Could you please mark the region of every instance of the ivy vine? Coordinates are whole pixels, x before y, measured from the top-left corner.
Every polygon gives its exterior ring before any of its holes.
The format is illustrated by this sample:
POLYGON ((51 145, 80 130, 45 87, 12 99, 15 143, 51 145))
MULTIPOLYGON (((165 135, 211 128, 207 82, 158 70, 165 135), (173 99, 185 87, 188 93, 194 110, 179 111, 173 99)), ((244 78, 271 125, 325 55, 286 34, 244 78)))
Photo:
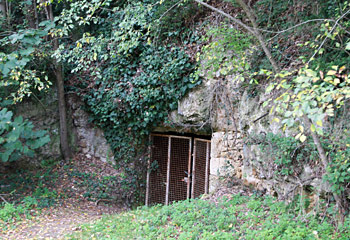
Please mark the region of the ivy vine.
POLYGON ((122 169, 122 187, 131 194, 138 192, 137 188, 141 185, 147 153, 148 136, 154 127, 167 121, 168 113, 177 108, 178 101, 190 90, 200 84, 200 78, 194 73, 196 65, 191 61, 184 49, 176 46, 176 41, 161 45, 152 37, 156 35, 152 31, 158 23, 154 16, 159 16, 159 6, 152 4, 151 0, 143 3, 130 3, 123 6, 116 7, 111 11, 100 14, 105 17, 98 19, 100 25, 97 31, 86 33, 78 40, 70 45, 71 51, 66 51, 63 45, 56 53, 57 58, 67 63, 66 65, 72 72, 71 88, 85 100, 87 109, 91 114, 91 120, 103 129, 107 140, 113 150, 117 168, 122 169))

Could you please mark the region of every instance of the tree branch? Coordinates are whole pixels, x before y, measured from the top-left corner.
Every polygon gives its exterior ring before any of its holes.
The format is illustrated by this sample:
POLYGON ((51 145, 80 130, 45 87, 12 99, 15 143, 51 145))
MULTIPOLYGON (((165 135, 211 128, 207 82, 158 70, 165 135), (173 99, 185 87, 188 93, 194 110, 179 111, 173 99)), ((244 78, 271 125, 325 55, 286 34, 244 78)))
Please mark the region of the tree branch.
POLYGON ((243 0, 236 0, 236 1, 243 9, 251 22, 253 26, 254 32, 254 34, 260 43, 260 44, 269 60, 275 72, 279 72, 280 71, 279 67, 273 57, 270 51, 267 47, 264 39, 260 32, 259 32, 257 23, 256 22, 255 18, 251 10, 245 3, 243 0))
POLYGON ((327 40, 329 35, 332 34, 332 33, 337 25, 338 25, 338 22, 348 14, 350 13, 350 9, 341 16, 337 19, 334 25, 330 31, 329 34, 327 34, 325 38, 322 42, 319 47, 314 53, 307 63, 308 64, 309 64, 320 50, 323 46, 327 40))
POLYGON ((196 2, 218 13, 228 18, 248 31, 252 34, 254 35, 255 32, 254 32, 253 28, 252 28, 245 24, 241 21, 240 20, 235 18, 219 9, 216 8, 206 3, 199 0, 193 0, 196 2))
MULTIPOLYGON (((315 131, 311 131, 310 130, 313 141, 316 146, 318 152, 325 172, 329 164, 328 157, 327 159, 326 153, 322 145, 319 137, 315 131)), ((347 210, 347 206, 344 205, 344 202, 342 196, 334 192, 332 192, 333 196, 335 200, 340 213, 340 220, 343 225, 344 221, 344 217, 347 210)), ((312 124, 309 118, 305 115, 303 117, 303 121, 307 128, 307 129, 311 129, 312 124)))
POLYGON ((253 15, 248 6, 241 0, 236 0, 244 10, 246 13, 251 22, 252 22, 253 28, 252 28, 245 24, 241 21, 239 19, 235 18, 219 9, 216 8, 200 0, 193 0, 196 2, 220 14, 228 18, 245 29, 251 34, 255 37, 256 37, 259 42, 261 47, 262 47, 265 54, 268 58, 275 72, 279 72, 279 68, 270 51, 267 47, 265 42, 257 27, 257 25, 253 15))

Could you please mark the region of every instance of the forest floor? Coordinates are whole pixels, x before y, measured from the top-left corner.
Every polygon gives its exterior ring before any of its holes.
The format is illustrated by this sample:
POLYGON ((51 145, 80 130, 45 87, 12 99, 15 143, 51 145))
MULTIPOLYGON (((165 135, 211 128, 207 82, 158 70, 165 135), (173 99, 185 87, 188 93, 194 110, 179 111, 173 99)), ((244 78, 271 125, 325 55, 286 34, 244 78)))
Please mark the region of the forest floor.
POLYGON ((77 155, 71 162, 62 164, 57 162, 43 162, 40 168, 33 170, 24 170, 23 167, 16 166, 16 168, 0 174, 0 211, 0 239, 64 239, 66 235, 79 230, 82 223, 93 222, 103 216, 122 212, 128 210, 128 207, 122 204, 122 199, 118 202, 115 200, 97 201, 104 198, 110 193, 106 191, 105 185, 113 181, 118 174, 117 171, 112 168, 107 164, 95 159, 87 159, 82 155, 77 155), (105 179, 111 179, 110 182, 106 182, 105 179))
POLYGON ((85 201, 78 204, 74 203, 66 203, 62 205, 49 208, 41 211, 39 215, 29 219, 25 219, 16 223, 10 229, 3 231, 0 235, 0 239, 18 239, 16 240, 25 239, 64 239, 66 235, 74 232, 80 230, 80 225, 84 223, 90 223, 106 215, 118 213, 122 211, 122 209, 110 206, 96 206, 94 203, 85 201))

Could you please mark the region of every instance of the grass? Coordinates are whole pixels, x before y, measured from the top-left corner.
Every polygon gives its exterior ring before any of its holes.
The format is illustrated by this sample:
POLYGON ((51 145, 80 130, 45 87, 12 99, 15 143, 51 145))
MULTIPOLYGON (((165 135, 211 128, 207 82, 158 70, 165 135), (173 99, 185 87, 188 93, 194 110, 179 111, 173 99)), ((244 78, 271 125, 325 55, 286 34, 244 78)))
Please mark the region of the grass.
POLYGON ((346 219, 344 227, 340 227, 336 230, 332 222, 331 215, 313 214, 299 215, 295 208, 291 210, 290 206, 282 202, 277 201, 270 197, 259 198, 236 195, 229 198, 222 198, 217 205, 205 200, 188 200, 175 203, 169 206, 165 206, 141 207, 135 210, 112 216, 107 216, 93 223, 82 226, 82 231, 66 237, 70 239, 255 239, 261 239, 265 240, 272 239, 348 239, 350 235, 350 218, 346 219))

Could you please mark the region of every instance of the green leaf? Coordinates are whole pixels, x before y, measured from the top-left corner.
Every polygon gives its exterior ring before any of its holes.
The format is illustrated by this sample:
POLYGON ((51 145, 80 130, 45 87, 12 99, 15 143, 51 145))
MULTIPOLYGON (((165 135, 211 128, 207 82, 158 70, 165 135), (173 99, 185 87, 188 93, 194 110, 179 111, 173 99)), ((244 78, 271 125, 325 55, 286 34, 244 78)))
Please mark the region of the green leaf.
POLYGON ((315 132, 316 129, 314 124, 311 124, 311 126, 310 130, 313 132, 315 132))
POLYGON ((32 47, 28 47, 30 48, 24 49, 19 51, 19 54, 22 55, 27 56, 34 52, 34 48, 32 47))
POLYGON ((7 162, 8 161, 10 156, 12 152, 13 151, 7 151, 3 153, 0 153, 1 158, 2 162, 7 162))
POLYGON ((347 44, 346 42, 346 47, 345 48, 346 50, 350 50, 350 42, 348 42, 347 44))
POLYGON ((270 93, 275 87, 275 84, 270 84, 266 89, 266 93, 270 93))

